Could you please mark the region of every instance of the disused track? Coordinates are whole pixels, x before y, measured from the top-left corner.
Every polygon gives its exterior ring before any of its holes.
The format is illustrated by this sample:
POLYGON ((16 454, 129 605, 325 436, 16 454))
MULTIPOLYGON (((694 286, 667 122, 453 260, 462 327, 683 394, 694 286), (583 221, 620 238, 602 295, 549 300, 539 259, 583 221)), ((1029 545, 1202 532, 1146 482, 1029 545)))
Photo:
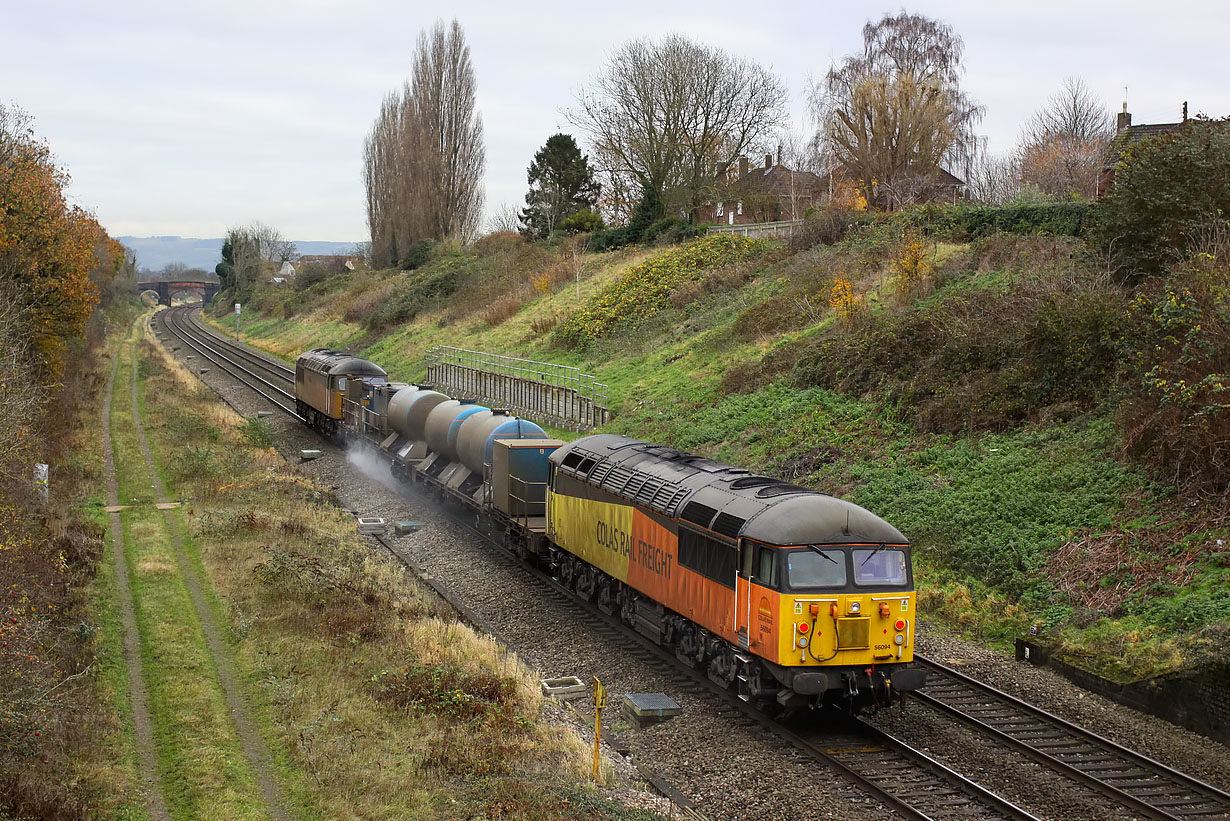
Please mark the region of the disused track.
MULTIPOLYGON (((835 732, 831 724, 815 730, 788 727, 715 687, 703 673, 683 668, 670 654, 578 598, 541 570, 529 567, 505 550, 491 553, 503 563, 531 575, 546 595, 571 602, 585 622, 621 650, 640 660, 669 661, 685 691, 713 690, 728 698, 727 710, 743 724, 755 724, 781 738, 810 759, 820 761, 905 818, 1031 818, 1035 817, 877 728, 859 720, 835 732)), ((1104 800, 1134 816, 1165 819, 1226 817, 1230 812, 1230 795, 979 682, 919 657, 929 668, 930 681, 918 700, 979 730, 1000 745, 1029 758, 1102 795, 1104 800)), ((252 368, 293 384, 293 370, 247 351, 227 338, 201 330, 180 311, 164 311, 163 328, 192 349, 297 419, 294 409, 270 395, 270 387, 293 403, 293 395, 255 373, 252 368)), ((424 580, 482 630, 497 632, 431 579, 424 580)), ((453 512, 450 517, 483 538, 493 538, 475 527, 473 511, 453 512)), ((380 541, 399 560, 410 564, 387 540, 380 541)))

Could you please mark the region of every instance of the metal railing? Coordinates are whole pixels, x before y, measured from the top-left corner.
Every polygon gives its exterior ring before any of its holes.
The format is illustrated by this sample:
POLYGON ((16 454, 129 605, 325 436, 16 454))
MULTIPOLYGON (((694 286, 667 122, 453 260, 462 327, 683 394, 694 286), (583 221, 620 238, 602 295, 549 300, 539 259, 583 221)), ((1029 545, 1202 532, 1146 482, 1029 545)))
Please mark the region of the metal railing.
POLYGON ((707 234, 720 234, 725 233, 741 235, 752 237, 788 237, 792 235, 795 229, 802 226, 804 220, 787 220, 783 221, 729 225, 713 225, 708 230, 707 234))
POLYGON ((608 386, 573 367, 437 345, 426 352, 426 382, 442 392, 512 411, 528 418, 575 430, 591 430, 606 423, 613 416, 608 406, 608 386))

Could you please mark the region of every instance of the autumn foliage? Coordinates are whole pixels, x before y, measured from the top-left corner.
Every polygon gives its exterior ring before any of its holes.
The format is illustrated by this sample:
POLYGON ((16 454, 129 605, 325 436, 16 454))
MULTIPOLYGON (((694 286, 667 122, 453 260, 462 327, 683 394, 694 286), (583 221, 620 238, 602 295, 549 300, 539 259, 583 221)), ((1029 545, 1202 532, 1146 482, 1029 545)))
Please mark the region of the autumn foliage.
POLYGON ((67 171, 57 166, 48 145, 36 137, 22 111, 0 106, 0 390, 4 395, 0 424, 0 817, 86 818, 100 788, 91 778, 74 775, 107 719, 93 686, 92 628, 82 609, 82 589, 93 575, 102 547, 101 529, 75 511, 75 500, 93 479, 89 460, 74 460, 71 454, 80 451, 80 418, 100 394, 103 368, 97 353, 105 324, 96 307, 125 303, 133 287, 131 259, 88 213, 66 202, 67 171), (31 481, 33 462, 51 464, 51 499, 41 502, 31 481))

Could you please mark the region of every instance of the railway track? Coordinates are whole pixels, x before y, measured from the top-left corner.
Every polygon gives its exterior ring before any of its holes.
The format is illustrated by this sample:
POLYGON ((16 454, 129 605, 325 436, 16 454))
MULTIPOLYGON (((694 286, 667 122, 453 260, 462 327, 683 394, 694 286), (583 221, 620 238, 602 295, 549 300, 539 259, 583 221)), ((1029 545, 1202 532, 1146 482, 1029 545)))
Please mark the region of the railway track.
POLYGON ((172 308, 155 314, 157 326, 202 358, 210 362, 285 412, 302 421, 296 410, 293 390, 294 370, 244 350, 240 345, 223 337, 204 330, 201 325, 187 319, 190 308, 172 308))
POLYGON ((1073 723, 932 660, 915 658, 928 668, 928 683, 914 697, 928 706, 953 717, 1015 751, 1095 791, 1142 817, 1160 819, 1230 818, 1230 794, 1089 731, 1073 723))
MULTIPOLYGON (((532 577, 546 595, 574 606, 584 623, 612 645, 640 661, 669 662, 683 691, 695 694, 706 690, 727 699, 723 710, 747 726, 757 726, 792 745, 807 760, 820 762, 907 819, 980 818, 1033 819, 1032 815, 881 729, 855 718, 835 733, 832 722, 814 729, 784 724, 716 687, 703 672, 682 668, 671 654, 604 614, 593 603, 581 600, 541 569, 530 567, 505 550, 489 554, 509 568, 532 577)), ((935 662, 917 657, 928 668, 929 684, 914 696, 931 708, 956 718, 1002 745, 1087 787, 1133 816, 1166 819, 1230 817, 1230 795, 935 662)), ((293 370, 244 350, 226 338, 202 331, 181 312, 160 311, 166 331, 295 418, 293 394, 281 389, 252 369, 293 384, 293 370)), ((498 636, 500 631, 459 602, 443 587, 428 577, 423 580, 477 627, 498 636)), ((500 541, 474 524, 474 512, 445 507, 451 519, 483 539, 500 541)), ((411 562, 387 539, 377 538, 385 549, 416 572, 411 562)), ((417 495, 428 496, 414 485, 405 486, 417 495)))
MULTIPOLYGON (((884 731, 865 722, 833 711, 827 718, 843 725, 836 734, 830 720, 812 729, 797 729, 754 707, 714 684, 703 672, 680 665, 675 656, 601 611, 593 602, 581 600, 542 568, 525 564, 503 548, 499 539, 473 523, 474 517, 451 505, 444 509, 450 519, 478 537, 501 547, 489 555, 512 572, 537 585, 543 594, 575 611, 577 621, 601 637, 604 643, 637 660, 672 672, 681 691, 694 695, 709 693, 725 701, 723 712, 745 727, 755 728, 791 745, 806 761, 820 763, 906 819, 1004 819, 1008 821, 1037 821, 1036 817, 884 731)), ((462 615, 473 626, 499 638, 499 630, 455 598, 449 590, 430 577, 418 576, 462 615)), ((417 574, 414 564, 388 539, 377 535, 374 539, 393 556, 417 574)), ((413 492, 425 496, 413 486, 406 486, 413 492)))

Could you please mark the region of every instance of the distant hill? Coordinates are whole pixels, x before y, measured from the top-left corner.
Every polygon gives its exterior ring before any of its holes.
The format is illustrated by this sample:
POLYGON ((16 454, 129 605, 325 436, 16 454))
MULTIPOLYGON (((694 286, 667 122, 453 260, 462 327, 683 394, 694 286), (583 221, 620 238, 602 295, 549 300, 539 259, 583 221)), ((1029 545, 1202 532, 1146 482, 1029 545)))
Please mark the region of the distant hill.
MULTIPOLYGON (((199 268, 211 272, 221 260, 222 238, 187 238, 176 236, 137 237, 122 236, 117 239, 127 248, 136 254, 138 268, 159 271, 173 263, 180 263, 190 268, 199 268)), ((352 242, 306 241, 294 240, 300 254, 327 255, 350 253, 356 243, 352 242)))

